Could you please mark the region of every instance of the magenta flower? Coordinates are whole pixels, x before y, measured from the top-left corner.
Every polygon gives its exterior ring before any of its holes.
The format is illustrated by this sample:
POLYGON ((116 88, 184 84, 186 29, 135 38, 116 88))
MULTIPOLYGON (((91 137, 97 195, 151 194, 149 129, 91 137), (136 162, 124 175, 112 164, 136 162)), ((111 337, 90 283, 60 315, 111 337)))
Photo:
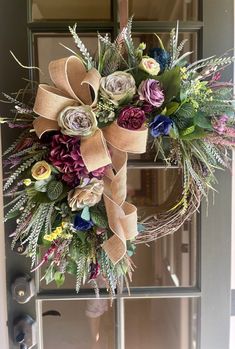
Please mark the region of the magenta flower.
POLYGON ((138 92, 140 100, 143 100, 149 103, 155 107, 161 107, 164 101, 164 94, 162 90, 158 81, 154 79, 149 79, 142 81, 138 89, 138 92))
POLYGON ((145 120, 145 113, 141 108, 137 107, 128 106, 124 108, 123 108, 120 113, 117 120, 118 125, 126 129, 132 130, 136 130, 140 128, 143 124, 145 120))
POLYGON ((100 179, 104 176, 105 166, 89 173, 83 161, 80 150, 80 140, 76 137, 72 137, 58 133, 52 137, 51 144, 50 148, 51 148, 49 159, 53 165, 62 173, 62 179, 69 185, 73 187, 78 185, 81 178, 90 178, 95 177, 100 179))

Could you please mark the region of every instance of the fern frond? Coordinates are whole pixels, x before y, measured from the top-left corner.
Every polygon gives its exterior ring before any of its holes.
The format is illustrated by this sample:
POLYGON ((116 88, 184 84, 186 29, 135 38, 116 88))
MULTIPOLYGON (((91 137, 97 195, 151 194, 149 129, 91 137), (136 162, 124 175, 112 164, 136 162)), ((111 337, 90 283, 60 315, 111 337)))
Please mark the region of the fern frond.
POLYGON ((82 254, 79 256, 79 260, 75 263, 77 264, 76 279, 76 292, 78 293, 80 289, 82 282, 86 269, 86 256, 82 254))
POLYGON ((95 66, 92 58, 86 47, 82 41, 79 37, 76 32, 77 25, 76 23, 73 27, 73 28, 69 26, 69 30, 71 34, 72 35, 76 45, 79 50, 84 58, 88 70, 95 66))
POLYGON ((128 21, 127 25, 123 30, 123 34, 125 42, 127 48, 128 58, 129 67, 135 67, 137 64, 135 53, 135 48, 132 37, 132 31, 131 33, 132 27, 133 17, 131 17, 128 21))
POLYGON ((108 285, 110 294, 114 297, 115 296, 115 292, 116 286, 117 281, 114 274, 114 270, 113 265, 109 258, 104 250, 102 250, 101 253, 101 266, 102 272, 105 276, 107 280, 108 285))
POLYGON ((19 137, 13 142, 11 146, 4 151, 3 156, 4 156, 12 152, 16 147, 21 140, 28 134, 28 130, 25 130, 25 131, 21 133, 19 137))
POLYGON ((24 194, 19 197, 18 196, 18 200, 15 204, 6 214, 4 220, 4 222, 6 222, 14 212, 19 210, 25 203, 28 199, 27 194, 24 194))

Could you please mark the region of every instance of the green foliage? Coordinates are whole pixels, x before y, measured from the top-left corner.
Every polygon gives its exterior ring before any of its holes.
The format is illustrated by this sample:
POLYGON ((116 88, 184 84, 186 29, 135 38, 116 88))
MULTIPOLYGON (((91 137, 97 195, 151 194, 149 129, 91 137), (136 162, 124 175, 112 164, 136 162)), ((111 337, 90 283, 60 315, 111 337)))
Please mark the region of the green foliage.
POLYGON ((26 194, 25 193, 19 196, 17 201, 14 205, 5 215, 4 221, 6 222, 8 220, 16 217, 21 212, 18 210, 22 208, 27 201, 28 199, 26 194))
POLYGON ((180 70, 179 66, 174 68, 170 70, 166 70, 162 75, 155 77, 161 84, 162 87, 164 92, 165 98, 165 103, 167 103, 171 101, 178 96, 179 96, 180 90, 180 85, 181 81, 180 74, 180 70))
POLYGON ((53 281, 54 279, 55 272, 55 268, 53 264, 50 264, 48 268, 46 270, 44 277, 46 281, 46 283, 47 285, 53 281))
POLYGON ((48 181, 44 180, 37 180, 34 184, 34 189, 37 191, 41 192, 45 192, 47 191, 47 187, 48 181))
POLYGON ((58 271, 56 271, 54 275, 54 279, 56 283, 57 287, 61 287, 64 283, 65 279, 65 277, 64 273, 62 273, 58 271))
POLYGON ((95 206, 90 208, 90 214, 92 222, 98 227, 103 228, 108 228, 108 221, 107 216, 104 210, 103 212, 98 206, 95 206))
POLYGON ((213 127, 212 126, 211 121, 207 116, 206 114, 201 112, 197 112, 195 116, 194 121, 195 125, 199 126, 200 128, 208 130, 213 131, 213 127))
POLYGON ((176 110, 175 116, 179 119, 184 118, 188 119, 189 118, 194 118, 194 117, 196 114, 196 112, 192 104, 187 102, 182 104, 181 105, 177 111, 176 110))
POLYGON ((46 189, 47 191, 47 195, 50 200, 53 201, 57 200, 63 192, 63 186, 62 182, 54 180, 53 180, 49 182, 46 189))
POLYGON ((175 113, 178 109, 180 105, 178 102, 171 102, 166 105, 166 110, 167 108, 165 115, 169 116, 175 113))
POLYGON ((135 52, 135 47, 132 39, 132 35, 131 31, 132 29, 132 25, 133 17, 131 17, 128 21, 127 26, 123 29, 124 33, 124 37, 125 43, 127 50, 129 67, 135 67, 137 66, 137 62, 135 52))
POLYGON ((87 206, 85 207, 84 207, 81 214, 81 218, 87 221, 90 221, 90 214, 89 207, 87 206))
POLYGON ((207 132, 204 129, 197 126, 194 127, 193 131, 185 134, 185 132, 180 134, 180 138, 183 140, 192 140, 197 139, 204 138, 207 136, 207 132))
POLYGON ((80 255, 79 258, 76 263, 77 264, 76 281, 76 292, 78 293, 80 289, 80 287, 82 283, 83 279, 85 279, 86 273, 87 272, 86 265, 86 256, 82 255, 80 255))
POLYGON ((115 292, 117 281, 116 275, 114 272, 114 266, 104 250, 102 250, 101 253, 101 259, 100 263, 101 267, 101 270, 103 274, 106 278, 108 283, 110 295, 114 297, 115 296, 115 292))

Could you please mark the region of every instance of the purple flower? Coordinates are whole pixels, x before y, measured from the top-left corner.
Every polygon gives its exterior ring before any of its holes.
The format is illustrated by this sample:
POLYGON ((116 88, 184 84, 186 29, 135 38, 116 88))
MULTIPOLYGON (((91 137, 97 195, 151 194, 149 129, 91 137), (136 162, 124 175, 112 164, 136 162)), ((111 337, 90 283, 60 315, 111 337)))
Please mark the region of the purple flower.
POLYGON ((224 114, 225 115, 221 115, 218 119, 215 120, 213 124, 213 128, 220 134, 223 134, 224 130, 225 132, 227 122, 229 118, 228 116, 224 114))
POLYGON ((81 155, 80 148, 80 140, 76 137, 72 137, 58 133, 52 137, 50 146, 51 150, 50 152, 49 159, 54 167, 55 166, 62 174, 62 179, 69 185, 73 187, 79 185, 81 178, 90 178, 95 177, 99 179, 103 177, 105 170, 105 166, 89 173, 85 165, 81 155))
POLYGON ((80 214, 78 214, 75 216, 74 225, 75 229, 78 230, 82 231, 85 230, 85 231, 88 230, 93 227, 93 222, 91 221, 87 221, 82 218, 80 214))
POLYGON ((92 279, 96 279, 100 272, 100 266, 97 262, 95 263, 92 262, 90 265, 90 279, 89 277, 90 281, 92 279))
POLYGON ((120 113, 117 120, 118 125, 126 129, 133 130, 135 130, 140 129, 143 124, 145 120, 145 113, 141 108, 137 107, 128 106, 124 108, 123 108, 120 113))
POLYGON ((143 100, 149 103, 155 107, 159 107, 163 104, 164 100, 164 94, 160 87, 160 85, 158 81, 154 79, 149 79, 142 81, 138 89, 138 92, 140 100, 143 100))
POLYGON ((168 135, 172 126, 172 121, 170 118, 160 114, 160 115, 155 116, 154 120, 149 124, 151 134, 153 137, 157 137, 163 135, 168 135))

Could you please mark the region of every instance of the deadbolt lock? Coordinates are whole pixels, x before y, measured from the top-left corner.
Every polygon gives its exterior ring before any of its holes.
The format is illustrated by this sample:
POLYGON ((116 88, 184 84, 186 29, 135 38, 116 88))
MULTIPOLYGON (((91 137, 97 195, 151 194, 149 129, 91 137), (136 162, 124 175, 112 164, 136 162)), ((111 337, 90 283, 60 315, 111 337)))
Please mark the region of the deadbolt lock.
POLYGON ((24 275, 25 276, 20 276, 15 279, 11 286, 11 288, 13 299, 15 299, 17 303, 22 304, 24 304, 28 302, 35 294, 35 287, 34 280, 28 276, 24 275))

